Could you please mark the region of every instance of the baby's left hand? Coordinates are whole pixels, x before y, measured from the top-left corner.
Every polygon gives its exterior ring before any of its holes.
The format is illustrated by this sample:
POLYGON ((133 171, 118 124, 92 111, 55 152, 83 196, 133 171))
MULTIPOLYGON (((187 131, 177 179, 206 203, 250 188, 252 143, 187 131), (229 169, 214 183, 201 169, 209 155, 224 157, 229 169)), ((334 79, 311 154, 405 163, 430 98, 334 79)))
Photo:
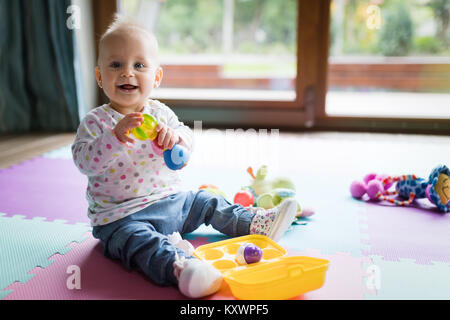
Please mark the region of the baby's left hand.
POLYGON ((156 128, 156 130, 158 133, 157 142, 160 147, 165 150, 168 149, 172 149, 175 144, 179 142, 180 138, 176 131, 170 127, 162 123, 159 123, 156 128))

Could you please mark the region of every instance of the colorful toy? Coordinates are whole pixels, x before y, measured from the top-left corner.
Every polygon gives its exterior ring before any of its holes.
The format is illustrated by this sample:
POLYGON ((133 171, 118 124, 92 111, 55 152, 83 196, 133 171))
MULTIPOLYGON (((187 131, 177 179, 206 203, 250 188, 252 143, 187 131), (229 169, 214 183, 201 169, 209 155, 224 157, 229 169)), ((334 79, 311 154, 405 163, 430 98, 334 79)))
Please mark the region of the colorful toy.
MULTIPOLYGON (((280 204, 284 199, 288 198, 295 197, 296 193, 294 183, 288 178, 280 177, 269 180, 266 179, 267 173, 267 166, 263 165, 257 172, 256 177, 253 173, 253 170, 250 166, 247 171, 253 179, 252 183, 248 186, 242 188, 235 196, 234 203, 238 203, 244 206, 248 206, 252 198, 249 194, 250 192, 253 196, 253 206, 268 209, 272 208, 280 204)), ((300 204, 298 204, 297 218, 307 217, 311 215, 315 212, 311 210, 306 211, 301 209, 300 204)))
POLYGON ((236 203, 240 204, 245 207, 253 206, 255 202, 255 199, 253 193, 248 190, 243 189, 243 190, 238 191, 235 196, 233 201, 236 205, 236 203))
POLYGON ((175 144, 172 149, 164 151, 164 159, 167 166, 168 167, 173 170, 178 170, 184 167, 189 159, 189 151, 184 147, 178 144, 175 144))
POLYGON ((193 255, 216 268, 222 273, 224 281, 229 287, 231 292, 236 298, 246 300, 259 300, 288 299, 319 288, 323 286, 330 261, 306 256, 286 256, 287 251, 277 243, 264 235, 249 235, 236 237, 199 246, 195 250, 193 255), (259 262, 240 265, 236 260, 236 252, 245 244, 253 244, 262 250, 262 257, 259 262))
POLYGON ((156 128, 158 124, 157 120, 151 115, 147 114, 143 114, 144 122, 138 127, 134 128, 130 131, 137 139, 142 140, 152 140, 152 148, 155 153, 159 155, 163 155, 167 167, 173 170, 178 170, 184 167, 187 163, 189 159, 190 155, 188 150, 184 147, 180 145, 175 144, 173 148, 169 150, 163 150, 156 144, 155 140, 158 135, 156 128))
POLYGON ((270 179, 265 180, 268 172, 267 166, 263 165, 257 172, 255 176, 251 167, 248 168, 247 171, 253 179, 252 183, 250 186, 254 193, 258 196, 263 194, 268 193, 277 188, 289 189, 295 192, 295 185, 290 179, 282 177, 270 179))
POLYGON ((415 199, 426 198, 432 203, 441 211, 446 212, 450 211, 450 170, 444 165, 439 165, 432 170, 428 180, 420 178, 413 174, 409 175, 393 176, 370 174, 365 176, 363 181, 354 181, 350 187, 350 191, 353 197, 360 199, 366 194, 372 200, 386 201, 399 206, 406 206, 411 204, 415 199), (389 196, 397 195, 404 200, 398 200, 389 196), (389 188, 395 184, 395 191, 389 191, 389 188))
POLYGON ((199 187, 199 190, 205 190, 217 195, 220 195, 226 199, 226 194, 217 187, 215 185, 209 184, 204 184, 199 187))
POLYGON ((252 243, 245 243, 241 245, 237 251, 236 256, 236 261, 241 265, 249 264, 258 262, 262 259, 263 253, 263 251, 256 245, 252 243))

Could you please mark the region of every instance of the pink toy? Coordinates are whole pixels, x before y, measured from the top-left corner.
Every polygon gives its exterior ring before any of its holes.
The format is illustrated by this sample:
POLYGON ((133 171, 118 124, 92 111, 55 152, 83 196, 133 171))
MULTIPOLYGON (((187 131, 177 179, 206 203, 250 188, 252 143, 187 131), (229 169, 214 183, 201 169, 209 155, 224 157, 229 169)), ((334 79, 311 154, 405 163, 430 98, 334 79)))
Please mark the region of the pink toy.
POLYGON ((383 179, 387 178, 388 176, 384 174, 378 175, 374 173, 370 173, 365 176, 362 181, 354 181, 350 187, 350 191, 353 197, 359 199, 363 197, 367 192, 367 194, 371 200, 377 199, 377 194, 379 191, 383 193, 387 191, 392 185, 392 182, 385 184, 382 183, 383 179))
POLYGON ((414 175, 406 175, 394 178, 384 174, 380 175, 370 173, 363 178, 363 181, 354 181, 350 187, 350 191, 353 197, 358 199, 362 198, 366 193, 370 200, 384 200, 397 205, 403 206, 408 205, 412 203, 416 195, 410 195, 408 199, 404 201, 395 200, 387 196, 396 195, 399 193, 396 191, 389 191, 389 189, 395 182, 409 180, 415 180, 418 178, 414 175))

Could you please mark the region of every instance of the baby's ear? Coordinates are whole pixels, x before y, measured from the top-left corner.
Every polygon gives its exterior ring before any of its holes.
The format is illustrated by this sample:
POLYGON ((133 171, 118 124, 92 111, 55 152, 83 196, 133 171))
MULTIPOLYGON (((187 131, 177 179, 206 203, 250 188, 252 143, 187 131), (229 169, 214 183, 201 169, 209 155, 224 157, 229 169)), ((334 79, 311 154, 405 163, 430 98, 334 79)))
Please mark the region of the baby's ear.
POLYGON ((100 70, 98 66, 97 65, 95 69, 96 75, 96 79, 98 84, 101 89, 102 87, 102 82, 100 70))

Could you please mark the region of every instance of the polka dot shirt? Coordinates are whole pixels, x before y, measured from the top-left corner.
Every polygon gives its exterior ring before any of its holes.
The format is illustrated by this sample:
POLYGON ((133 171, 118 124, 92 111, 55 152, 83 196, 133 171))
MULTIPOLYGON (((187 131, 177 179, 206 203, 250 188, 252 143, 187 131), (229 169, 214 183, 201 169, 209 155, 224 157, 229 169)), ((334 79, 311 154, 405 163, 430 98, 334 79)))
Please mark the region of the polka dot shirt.
MULTIPOLYGON (((75 140, 71 147, 74 163, 82 173, 88 177, 86 196, 89 204, 88 213, 92 226, 105 225, 132 214, 162 198, 180 191, 181 182, 177 171, 170 170, 165 164, 163 157, 157 151, 156 142, 139 140, 130 135, 135 141, 134 145, 124 143, 117 139, 113 131, 114 126, 125 116, 105 104, 90 111, 80 123, 75 140)), ((156 100, 149 100, 144 107, 143 113, 151 114, 160 122, 166 124, 177 131, 181 139, 180 143, 191 150, 193 145, 193 135, 192 130, 181 122, 170 108, 156 100)))

